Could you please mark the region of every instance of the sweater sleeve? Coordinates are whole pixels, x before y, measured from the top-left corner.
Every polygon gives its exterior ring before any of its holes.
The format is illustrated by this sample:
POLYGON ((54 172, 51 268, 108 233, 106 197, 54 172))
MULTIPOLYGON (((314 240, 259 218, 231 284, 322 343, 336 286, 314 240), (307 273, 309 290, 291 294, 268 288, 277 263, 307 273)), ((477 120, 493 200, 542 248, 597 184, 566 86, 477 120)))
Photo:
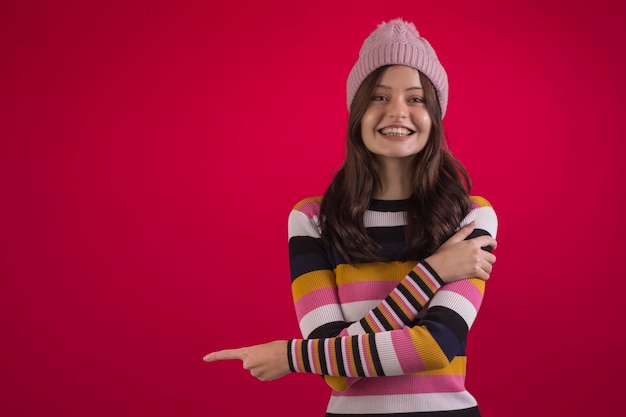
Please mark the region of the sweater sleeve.
POLYGON ((467 334, 477 315, 484 293, 484 281, 474 278, 459 281, 445 286, 435 294, 424 317, 411 325, 400 329, 382 332, 332 338, 312 339, 296 339, 288 341, 288 354, 290 369, 294 372, 304 372, 335 376, 366 377, 394 376, 445 368, 465 344, 467 334))

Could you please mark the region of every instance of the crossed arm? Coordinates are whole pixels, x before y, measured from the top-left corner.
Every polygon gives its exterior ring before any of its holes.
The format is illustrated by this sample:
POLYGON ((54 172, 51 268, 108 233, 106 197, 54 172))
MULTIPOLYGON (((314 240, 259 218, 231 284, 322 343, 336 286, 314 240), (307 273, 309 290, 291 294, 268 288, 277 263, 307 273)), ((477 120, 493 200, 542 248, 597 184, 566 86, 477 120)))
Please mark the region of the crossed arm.
MULTIPOLYGON (((240 359, 252 375, 264 380, 276 379, 291 371, 325 374, 327 381, 334 389, 343 390, 347 385, 345 376, 373 376, 396 375, 444 367, 456 355, 478 310, 484 289, 484 279, 488 279, 495 257, 480 248, 487 246, 495 248, 496 242, 488 235, 465 241, 475 226, 471 224, 462 229, 443 245, 435 254, 418 264, 379 305, 355 323, 347 324, 341 315, 321 316, 313 319, 309 315, 307 327, 302 329, 305 340, 276 341, 266 344, 217 352, 204 356, 206 361, 240 359), (427 314, 418 320, 417 315, 431 301, 427 314), (339 329, 338 337, 330 338, 336 334, 339 329), (465 279, 472 276, 480 278, 465 279)), ((336 306, 340 305, 335 290, 336 306)), ((302 313, 297 315, 302 324, 302 313)))

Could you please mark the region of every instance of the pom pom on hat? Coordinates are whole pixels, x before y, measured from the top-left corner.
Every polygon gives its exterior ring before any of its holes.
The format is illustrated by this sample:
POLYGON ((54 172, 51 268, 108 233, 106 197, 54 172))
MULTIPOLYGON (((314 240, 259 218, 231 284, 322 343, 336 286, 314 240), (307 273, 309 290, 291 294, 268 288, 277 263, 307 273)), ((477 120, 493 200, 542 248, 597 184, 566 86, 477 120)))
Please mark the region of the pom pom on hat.
POLYGON ((420 35, 414 24, 400 19, 395 19, 386 23, 382 22, 365 40, 361 48, 358 60, 352 68, 347 81, 347 102, 349 110, 357 89, 368 75, 379 67, 389 65, 403 65, 417 69, 430 79, 436 90, 443 118, 446 112, 448 96, 448 81, 446 73, 430 43, 420 35))

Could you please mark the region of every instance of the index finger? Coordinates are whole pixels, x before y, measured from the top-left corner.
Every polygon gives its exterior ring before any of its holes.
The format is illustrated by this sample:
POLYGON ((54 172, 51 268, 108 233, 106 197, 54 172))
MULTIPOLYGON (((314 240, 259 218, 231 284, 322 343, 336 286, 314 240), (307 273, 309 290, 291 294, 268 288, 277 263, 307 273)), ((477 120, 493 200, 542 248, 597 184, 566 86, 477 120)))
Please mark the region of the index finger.
POLYGON ((224 360, 229 360, 242 359, 241 352, 242 354, 242 349, 226 349, 224 350, 218 351, 210 353, 204 356, 203 359, 206 362, 210 362, 224 360))

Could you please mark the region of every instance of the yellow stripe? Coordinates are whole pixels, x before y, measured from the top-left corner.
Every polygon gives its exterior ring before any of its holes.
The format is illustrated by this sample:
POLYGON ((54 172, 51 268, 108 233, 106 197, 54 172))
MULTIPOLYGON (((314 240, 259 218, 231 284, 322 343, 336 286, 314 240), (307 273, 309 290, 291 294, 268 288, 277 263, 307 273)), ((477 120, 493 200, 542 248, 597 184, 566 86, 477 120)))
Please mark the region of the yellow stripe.
POLYGON ((488 200, 485 199, 485 198, 478 196, 470 196, 470 201, 473 203, 477 204, 481 207, 492 207, 488 200))
POLYGON ((340 392, 344 391, 348 389, 348 386, 346 377, 338 376, 333 376, 325 375, 324 378, 327 385, 331 387, 334 391, 340 392))
POLYGON ((425 272, 420 269, 416 267, 414 270, 416 274, 420 277, 422 281, 431 291, 431 292, 435 292, 438 288, 434 286, 434 285, 431 279, 427 276, 425 272))
POLYGON ((315 369, 316 371, 321 373, 321 362, 319 358, 318 340, 313 341, 312 351, 314 356, 314 360, 316 365, 315 369))
POLYGON ((481 293, 484 297, 485 289, 485 281, 481 279, 477 278, 472 278, 468 280, 473 284, 473 285, 477 287, 477 288, 481 293))
POLYGON ((298 359, 299 359, 299 367, 301 371, 301 372, 305 372, 304 359, 302 353, 302 349, 303 341, 299 340, 301 341, 298 341, 296 346, 298 359))
POLYGON ((466 375, 466 368, 467 358, 464 356, 459 356, 454 358, 449 365, 443 368, 434 370, 421 372, 412 373, 408 374, 412 376, 431 375, 466 375))
POLYGON ((447 358, 431 334, 426 328, 420 326, 416 326, 410 329, 409 333, 413 343, 414 348, 415 348, 427 369, 434 366, 436 370, 442 363, 448 362, 447 358))
POLYGON ((393 328, 395 328, 394 325, 395 320, 390 316, 389 312, 385 309, 380 308, 379 311, 387 321, 392 327, 393 328))
POLYGON ((293 210, 297 210, 299 209, 303 206, 311 202, 314 202, 321 203, 322 199, 322 196, 318 196, 314 197, 306 198, 300 201, 294 206, 293 210))
POLYGON ((403 262, 394 261, 392 262, 375 262, 363 264, 356 266, 345 264, 338 265, 336 269, 337 284, 340 285, 368 281, 389 281, 400 282, 412 269, 416 263, 411 261, 403 262))
POLYGON ((335 275, 331 270, 317 270, 302 275, 295 279, 292 284, 292 293, 294 301, 295 302, 303 296, 313 291, 324 288, 336 288, 335 275))

